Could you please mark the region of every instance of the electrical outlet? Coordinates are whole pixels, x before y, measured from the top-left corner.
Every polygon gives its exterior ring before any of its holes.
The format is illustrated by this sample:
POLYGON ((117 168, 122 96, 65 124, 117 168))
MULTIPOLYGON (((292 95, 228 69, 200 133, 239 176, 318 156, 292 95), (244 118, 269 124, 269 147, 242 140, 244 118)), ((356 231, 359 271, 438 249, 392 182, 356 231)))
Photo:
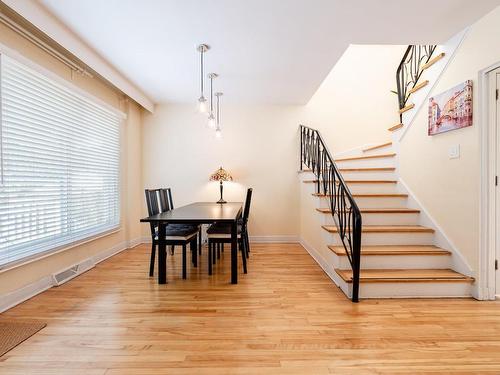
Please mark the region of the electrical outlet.
POLYGON ((449 147, 448 152, 449 159, 453 159, 461 157, 460 156, 460 146, 461 145, 457 144, 449 147))

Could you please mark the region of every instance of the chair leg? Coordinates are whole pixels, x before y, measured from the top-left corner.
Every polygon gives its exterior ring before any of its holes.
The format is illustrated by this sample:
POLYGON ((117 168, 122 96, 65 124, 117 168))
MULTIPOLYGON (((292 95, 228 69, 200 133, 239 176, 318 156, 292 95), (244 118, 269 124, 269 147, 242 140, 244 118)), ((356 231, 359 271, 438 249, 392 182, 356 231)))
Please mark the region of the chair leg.
POLYGON ((192 262, 194 267, 197 268, 197 257, 198 253, 197 248, 197 238, 194 238, 192 242, 191 240, 190 247, 192 255, 192 262))
POLYGON ((217 249, 217 260, 220 260, 220 257, 222 244, 219 243, 217 249))
POLYGON ((244 235, 246 246, 246 254, 247 258, 249 258, 250 252, 250 245, 249 240, 248 233, 249 232, 245 231, 244 235))
POLYGON ((224 243, 222 243, 221 246, 221 252, 224 253, 224 243))
POLYGON ((202 227, 200 224, 200 227, 198 237, 198 252, 200 256, 202 253, 202 227))
POLYGON ((243 263, 243 269, 245 274, 247 274, 247 260, 245 246, 243 237, 242 237, 239 243, 239 248, 241 252, 241 255, 243 263))
POLYGON ((173 245, 171 245, 170 251, 170 255, 172 255, 173 257, 175 250, 175 246, 173 245))
POLYGON ((216 242, 214 242, 212 252, 212 256, 211 261, 212 259, 212 264, 214 264, 215 266, 216 260, 216 252, 218 248, 219 244, 216 242))
POLYGON ((187 274, 186 267, 187 269, 186 258, 186 244, 183 244, 182 247, 182 278, 185 279, 187 278, 187 274))
POLYGON ((153 242, 152 244, 150 262, 150 266, 149 275, 151 278, 154 274, 155 259, 156 247, 155 243, 153 242))
POLYGON ((208 242, 208 274, 211 275, 212 275, 212 260, 211 262, 212 255, 213 249, 212 251, 213 244, 209 239, 208 242))

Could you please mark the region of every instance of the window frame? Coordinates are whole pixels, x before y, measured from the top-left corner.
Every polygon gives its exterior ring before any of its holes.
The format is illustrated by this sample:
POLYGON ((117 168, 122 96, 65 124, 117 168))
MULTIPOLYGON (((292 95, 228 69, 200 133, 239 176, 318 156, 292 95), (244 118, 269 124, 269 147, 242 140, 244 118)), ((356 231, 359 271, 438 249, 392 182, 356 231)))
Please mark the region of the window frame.
MULTIPOLYGON (((11 59, 33 70, 51 80, 56 84, 62 86, 96 105, 100 106, 113 113, 118 116, 120 120, 118 132, 118 151, 119 155, 118 174, 118 195, 119 220, 116 226, 101 232, 95 233, 50 249, 26 256, 22 258, 0 265, 0 274, 15 268, 44 259, 48 257, 113 234, 120 232, 123 228, 123 206, 122 202, 123 186, 123 155, 122 151, 123 139, 123 127, 127 118, 126 114, 53 72, 27 58, 18 52, 0 43, 0 68, 2 63, 2 56, 6 56, 11 59)), ((2 122, 2 113, 1 96, 0 97, 0 190, 3 186, 3 161, 2 122)), ((2 94, 0 86, 0 96, 2 94)))

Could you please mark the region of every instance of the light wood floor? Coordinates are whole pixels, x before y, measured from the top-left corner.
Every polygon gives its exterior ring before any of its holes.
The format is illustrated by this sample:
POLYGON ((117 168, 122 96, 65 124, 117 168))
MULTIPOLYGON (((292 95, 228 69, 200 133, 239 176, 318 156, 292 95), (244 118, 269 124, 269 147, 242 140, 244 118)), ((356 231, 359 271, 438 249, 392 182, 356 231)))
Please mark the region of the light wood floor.
POLYGON ((212 278, 207 277, 205 253, 199 270, 191 270, 188 281, 180 278, 180 258, 169 259, 169 285, 158 286, 148 275, 149 246, 141 246, 124 252, 100 264, 96 268, 60 287, 51 289, 3 314, 0 318, 41 319, 49 323, 46 328, 4 356, 0 358, 0 374, 83 374, 87 375, 152 374, 418 374, 452 373, 457 374, 500 374, 500 303, 469 300, 365 300, 358 304, 351 304, 299 245, 261 245, 253 244, 248 274, 240 277, 239 285, 229 285, 229 256, 228 252, 212 278))

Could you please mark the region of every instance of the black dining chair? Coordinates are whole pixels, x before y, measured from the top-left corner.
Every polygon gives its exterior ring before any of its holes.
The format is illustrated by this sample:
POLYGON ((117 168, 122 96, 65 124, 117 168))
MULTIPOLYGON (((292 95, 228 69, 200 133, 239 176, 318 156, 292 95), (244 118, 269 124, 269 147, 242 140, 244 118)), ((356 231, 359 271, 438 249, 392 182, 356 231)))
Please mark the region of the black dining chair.
MULTIPOLYGON (((224 223, 215 223, 209 227, 207 231, 209 255, 209 275, 212 275, 212 266, 215 262, 216 255, 225 243, 231 243, 231 225, 224 223)), ((250 243, 249 245, 248 227, 247 227, 253 190, 254 189, 250 188, 247 191, 244 210, 243 214, 237 225, 237 232, 239 248, 242 253, 243 269, 245 274, 247 272, 247 259, 249 256, 250 243)))
MULTIPOLYGON (((198 230, 197 226, 170 224, 166 225, 166 246, 174 246, 178 245, 182 246, 182 278, 186 279, 187 275, 186 258, 187 244, 190 244, 190 248, 192 253, 192 260, 194 267, 197 267, 197 240, 198 230)), ((149 216, 155 215, 163 212, 161 207, 165 208, 165 202, 162 203, 162 194, 161 189, 145 189, 146 202, 149 216)), ((150 223, 152 242, 150 265, 150 276, 153 276, 156 250, 159 244, 158 229, 154 223, 150 223)))
MULTIPOLYGON (((171 188, 161 188, 160 191, 160 202, 162 211, 170 210, 174 209, 174 206, 172 196, 171 188)), ((200 256, 202 252, 202 225, 189 225, 192 227, 196 227, 198 230, 198 250, 200 256)), ((174 245, 171 248, 172 255, 174 251, 174 245)), ((178 224, 185 226, 187 224, 178 224)))

